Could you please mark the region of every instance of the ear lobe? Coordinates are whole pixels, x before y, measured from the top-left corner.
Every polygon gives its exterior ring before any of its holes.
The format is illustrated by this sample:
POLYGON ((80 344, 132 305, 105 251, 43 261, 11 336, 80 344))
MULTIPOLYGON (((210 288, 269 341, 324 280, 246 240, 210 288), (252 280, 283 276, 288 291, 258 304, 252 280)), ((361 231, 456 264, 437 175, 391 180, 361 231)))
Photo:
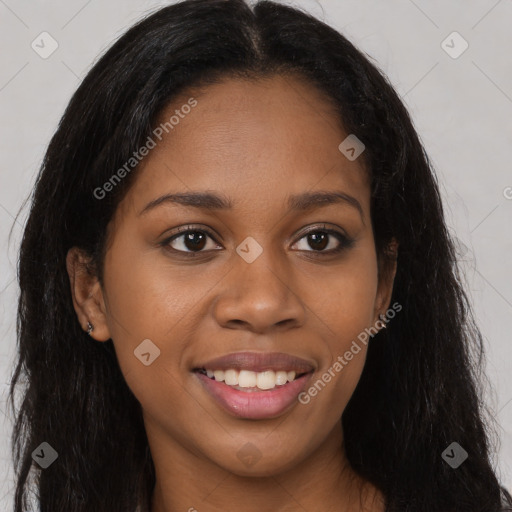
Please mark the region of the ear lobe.
POLYGON ((71 292, 74 308, 81 326, 84 331, 88 330, 88 323, 92 324, 94 330, 89 334, 98 341, 106 341, 111 338, 107 323, 105 304, 101 285, 95 273, 91 264, 91 258, 82 250, 76 247, 72 247, 68 252, 66 258, 66 266, 70 282, 71 292))

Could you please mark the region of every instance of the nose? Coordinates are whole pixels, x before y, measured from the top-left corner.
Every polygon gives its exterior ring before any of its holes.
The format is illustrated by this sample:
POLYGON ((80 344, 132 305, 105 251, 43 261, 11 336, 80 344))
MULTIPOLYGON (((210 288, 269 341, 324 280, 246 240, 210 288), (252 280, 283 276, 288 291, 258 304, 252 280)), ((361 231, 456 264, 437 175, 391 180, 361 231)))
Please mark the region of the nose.
POLYGON ((256 333, 267 333, 277 330, 285 330, 301 326, 304 322, 305 308, 294 286, 293 273, 289 265, 276 263, 276 258, 271 255, 271 251, 264 251, 253 263, 248 263, 236 255, 233 269, 229 272, 222 281, 222 289, 214 301, 213 313, 219 325, 226 328, 249 330, 256 333))

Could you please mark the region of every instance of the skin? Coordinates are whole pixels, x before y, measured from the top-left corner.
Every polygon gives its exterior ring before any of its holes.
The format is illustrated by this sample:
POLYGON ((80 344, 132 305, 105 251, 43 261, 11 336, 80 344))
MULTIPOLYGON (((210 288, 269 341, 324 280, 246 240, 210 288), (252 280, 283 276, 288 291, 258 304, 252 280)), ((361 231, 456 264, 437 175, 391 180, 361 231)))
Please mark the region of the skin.
POLYGON ((372 486, 358 477, 346 460, 340 418, 360 378, 366 355, 365 346, 307 406, 298 403, 279 417, 262 420, 239 419, 222 410, 205 391, 191 368, 216 357, 238 351, 286 352, 312 362, 316 368, 311 382, 316 382, 351 345, 357 336, 388 310, 396 268, 382 267, 376 255, 370 215, 370 183, 361 158, 350 162, 337 148, 347 135, 322 93, 296 76, 277 76, 255 81, 229 79, 201 90, 190 90, 161 113, 165 121, 193 95, 199 103, 144 159, 133 183, 110 223, 103 284, 84 269, 88 257, 75 248, 69 250, 67 263, 75 309, 84 330, 89 320, 94 326, 92 337, 99 342, 112 338, 125 380, 141 404, 157 477, 151 512, 198 511, 351 511, 384 511, 383 496, 372 486), (149 202, 169 192, 214 191, 232 199, 233 210, 207 210, 166 203, 140 214, 149 202), (322 205, 303 212, 291 211, 286 204, 289 195, 318 190, 343 192, 358 200, 363 214, 348 203, 322 205), (323 224, 355 240, 338 254, 325 254, 340 244, 332 234, 323 246, 305 235, 304 228, 316 226, 321 233, 323 224), (182 236, 165 246, 160 244, 189 223, 196 230, 210 230, 216 239, 207 236, 197 255, 187 258, 195 248, 182 236), (132 352, 145 339, 150 339, 162 351, 150 366, 143 365, 132 352), (250 235, 264 250, 254 262, 248 264, 235 250, 250 235), (236 454, 249 440, 261 458, 250 467, 236 454))

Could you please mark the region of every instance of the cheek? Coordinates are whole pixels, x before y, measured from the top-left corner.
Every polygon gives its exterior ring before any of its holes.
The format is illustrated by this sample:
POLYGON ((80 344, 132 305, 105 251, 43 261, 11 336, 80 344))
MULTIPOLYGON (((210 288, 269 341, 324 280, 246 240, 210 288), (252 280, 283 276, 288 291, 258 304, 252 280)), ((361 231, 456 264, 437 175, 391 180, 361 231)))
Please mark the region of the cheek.
POLYGON ((338 340, 337 344, 331 347, 331 358, 316 374, 311 380, 308 386, 299 397, 299 402, 309 409, 311 416, 320 419, 323 425, 332 425, 339 420, 359 381, 364 367, 367 349, 367 345, 356 339, 346 338, 338 340))
POLYGON ((182 411, 184 407, 184 399, 188 396, 184 391, 178 369, 184 347, 179 343, 185 333, 179 331, 186 322, 187 316, 200 299, 199 291, 190 290, 185 283, 172 281, 172 285, 162 276, 163 270, 145 261, 143 251, 130 253, 125 245, 126 251, 117 250, 113 247, 109 258, 105 263, 104 282, 108 300, 108 310, 107 319, 117 358, 126 383, 143 408, 144 414, 157 424, 162 424, 162 419, 168 416, 168 411, 182 411), (172 341, 172 350, 167 349, 172 341))
POLYGON ((370 250, 356 252, 345 262, 337 267, 323 281, 323 286, 318 286, 312 289, 311 303, 315 312, 328 327, 333 339, 331 344, 337 355, 341 354, 347 350, 346 343, 355 338, 366 328, 372 324, 374 317, 374 311, 378 285, 377 263, 370 250))
POLYGON ((365 364, 367 345, 370 341, 368 330, 373 324, 375 302, 378 282, 377 265, 370 246, 336 268, 328 280, 328 288, 316 289, 310 300, 314 307, 315 314, 321 319, 321 323, 329 328, 322 331, 328 333, 324 352, 326 355, 321 368, 309 387, 306 391, 311 399, 311 403, 316 402, 319 415, 334 419, 339 417, 353 393, 358 383, 365 364))
POLYGON ((193 267, 186 265, 181 269, 167 265, 160 252, 164 249, 148 248, 147 244, 135 230, 132 234, 128 231, 119 233, 105 260, 105 287, 107 291, 109 310, 109 315, 114 333, 121 339, 127 335, 142 339, 171 330, 177 322, 193 308, 204 294, 204 289, 189 285, 193 267))
MULTIPOLYGON (((173 331, 180 326, 180 320, 185 317, 199 301, 199 291, 187 293, 190 288, 178 279, 172 279, 172 285, 163 276, 164 270, 151 263, 150 259, 144 256, 144 251, 131 249, 128 244, 118 245, 112 247, 105 260, 104 282, 107 310, 107 321, 119 363, 124 373, 138 372, 145 367, 134 353, 144 340, 150 340, 161 352, 148 367, 154 370, 167 355, 164 349, 166 341, 176 336, 173 331)), ((157 353, 157 349, 148 344, 151 361, 153 356, 152 350, 157 353)))

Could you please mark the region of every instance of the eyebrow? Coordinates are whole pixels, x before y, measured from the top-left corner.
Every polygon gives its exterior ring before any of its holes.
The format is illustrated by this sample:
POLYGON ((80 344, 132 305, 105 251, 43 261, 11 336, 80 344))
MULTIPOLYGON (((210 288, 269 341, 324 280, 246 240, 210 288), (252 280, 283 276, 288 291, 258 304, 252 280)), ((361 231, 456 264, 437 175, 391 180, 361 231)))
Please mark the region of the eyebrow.
MULTIPOLYGON (((163 204, 179 204, 183 206, 209 210, 230 210, 234 207, 232 200, 224 196, 208 192, 185 192, 183 193, 174 193, 166 194, 149 202, 140 212, 139 216, 163 204)), ((364 223, 364 213, 360 203, 356 198, 340 191, 314 191, 293 195, 288 198, 288 207, 293 211, 307 211, 316 208, 334 204, 346 204, 357 209, 364 223)))

